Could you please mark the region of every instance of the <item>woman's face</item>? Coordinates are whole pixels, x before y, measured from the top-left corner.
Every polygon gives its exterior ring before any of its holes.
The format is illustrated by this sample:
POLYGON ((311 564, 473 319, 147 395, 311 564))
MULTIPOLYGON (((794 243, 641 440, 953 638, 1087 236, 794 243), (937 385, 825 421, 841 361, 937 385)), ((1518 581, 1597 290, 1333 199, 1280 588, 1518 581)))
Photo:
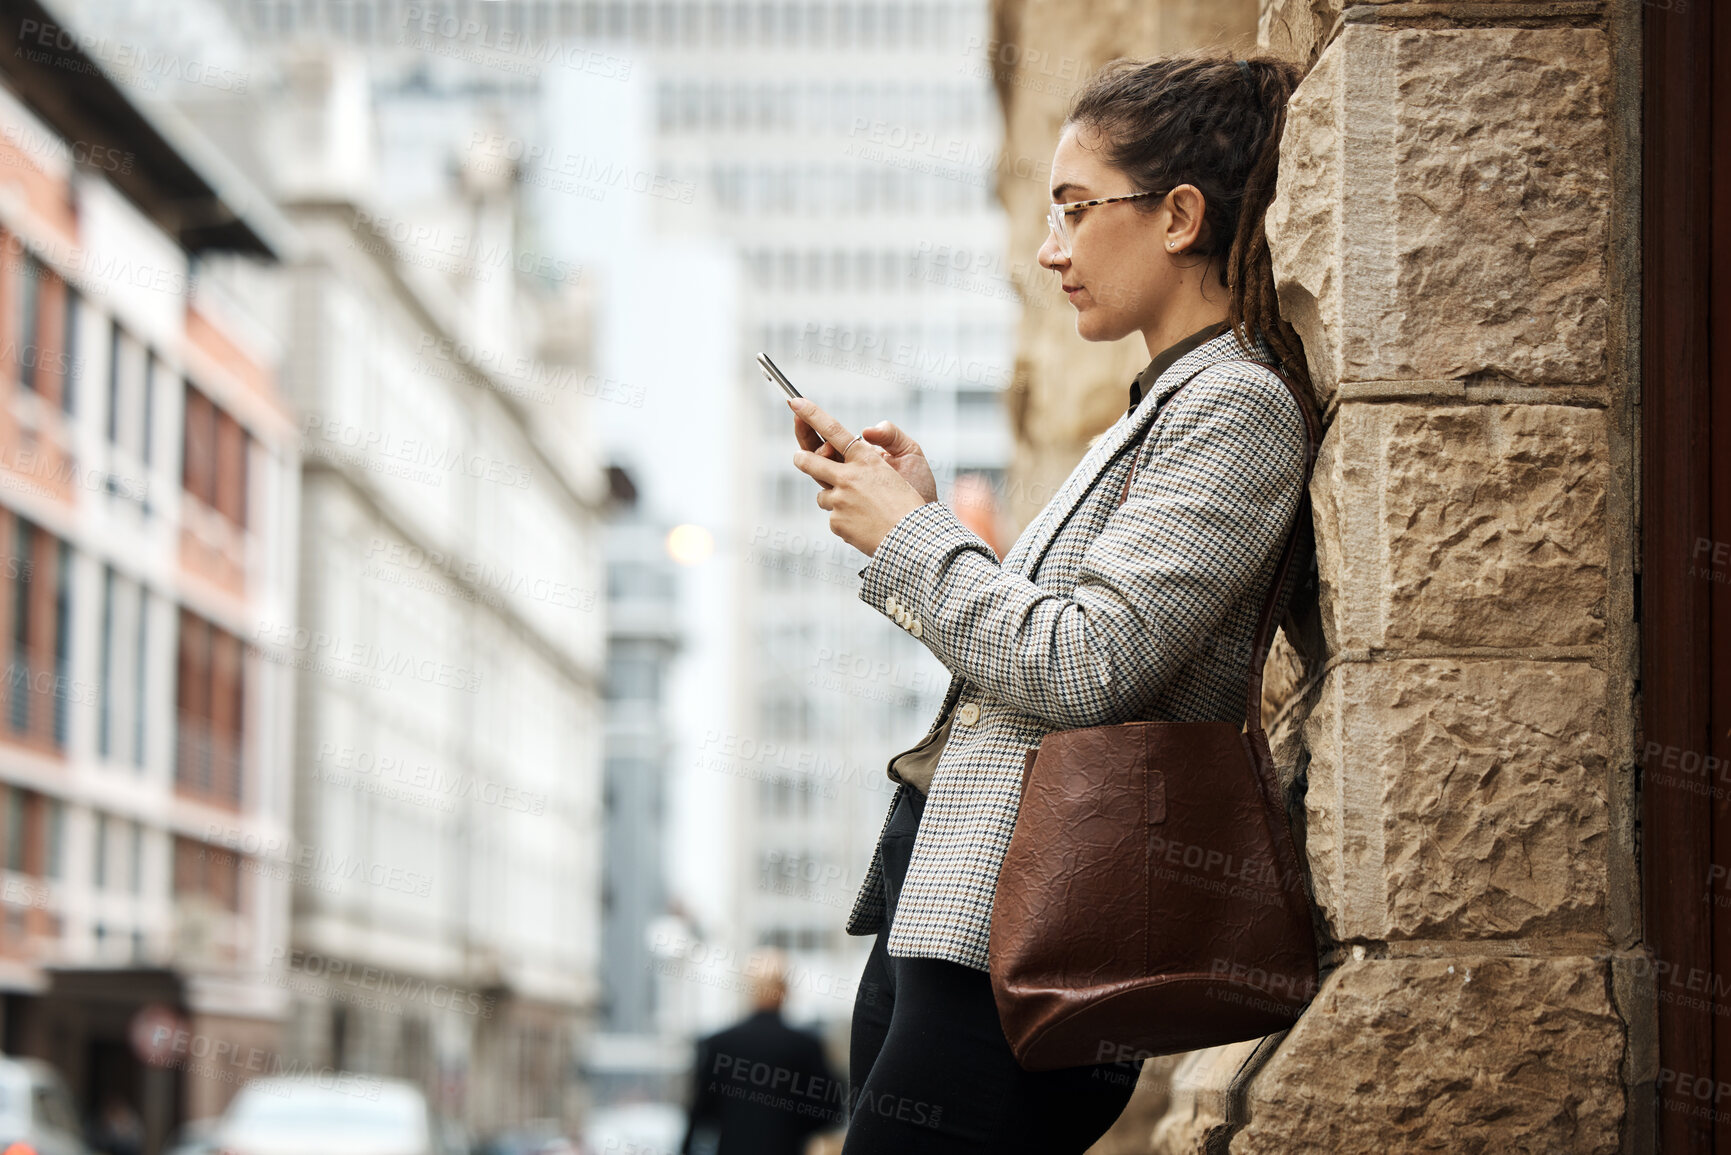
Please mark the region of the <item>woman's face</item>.
MULTIPOLYGON (((1135 332, 1146 332, 1156 325, 1186 278, 1171 259, 1196 240, 1201 196, 1194 186, 1185 185, 1159 201, 1160 207, 1151 213, 1139 208, 1155 197, 1091 207, 1068 217, 1072 241, 1068 257, 1060 253, 1058 239, 1050 234, 1038 253, 1039 264, 1060 274, 1062 286, 1077 314, 1077 333, 1088 341, 1113 341, 1135 332)), ((1097 131, 1070 123, 1063 129, 1052 160, 1052 202, 1066 203, 1136 193, 1128 177, 1104 160, 1097 131)))

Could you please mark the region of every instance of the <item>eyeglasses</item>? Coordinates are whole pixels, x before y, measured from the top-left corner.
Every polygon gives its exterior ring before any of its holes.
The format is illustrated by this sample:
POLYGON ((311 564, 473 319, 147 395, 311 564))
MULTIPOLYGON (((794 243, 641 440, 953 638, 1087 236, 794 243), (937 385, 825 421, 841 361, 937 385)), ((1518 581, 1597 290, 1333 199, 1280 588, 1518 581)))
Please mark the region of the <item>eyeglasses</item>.
POLYGON ((1164 197, 1172 190, 1157 190, 1097 199, 1049 205, 1049 224, 1052 235, 1057 239, 1060 254, 1066 258, 1070 256, 1073 243, 1072 227, 1068 217, 1091 207, 1150 196, 1164 197))

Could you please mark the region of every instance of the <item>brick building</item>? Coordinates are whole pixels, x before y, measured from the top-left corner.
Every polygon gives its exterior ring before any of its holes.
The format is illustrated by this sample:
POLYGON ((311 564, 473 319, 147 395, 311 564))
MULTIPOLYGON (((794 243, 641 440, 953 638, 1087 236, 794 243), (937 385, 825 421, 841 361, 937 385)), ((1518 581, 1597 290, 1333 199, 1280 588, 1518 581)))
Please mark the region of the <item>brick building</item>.
POLYGON ((8 6, 3 31, 20 48, 0 61, 0 623, 8 643, 0 725, 0 1044, 56 1063, 90 1112, 115 1095, 139 1111, 154 1142, 180 1119, 217 1111, 239 1084, 208 1058, 216 1044, 273 1053, 286 1003, 280 992, 252 981, 286 931, 288 880, 252 850, 285 845, 287 782, 282 756, 290 673, 246 645, 253 622, 292 604, 299 432, 275 382, 279 351, 260 319, 259 272, 276 259, 288 231, 228 169, 198 151, 174 117, 138 106, 33 3, 8 6), (129 1038, 147 1006, 151 1022, 183 1033, 147 1057, 129 1038))

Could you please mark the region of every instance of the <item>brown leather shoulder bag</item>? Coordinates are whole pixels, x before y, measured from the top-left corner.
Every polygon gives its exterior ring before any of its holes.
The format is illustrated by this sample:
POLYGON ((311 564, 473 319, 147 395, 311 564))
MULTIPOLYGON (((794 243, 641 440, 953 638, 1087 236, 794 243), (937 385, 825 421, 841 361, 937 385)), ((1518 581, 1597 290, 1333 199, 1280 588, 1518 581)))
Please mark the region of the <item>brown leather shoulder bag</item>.
POLYGON ((1309 890, 1292 841, 1281 787, 1261 720, 1262 673, 1282 595, 1308 522, 1308 484, 1317 449, 1317 420, 1304 394, 1277 369, 1305 417, 1304 492, 1254 635, 1243 725, 1224 722, 1137 722, 1055 731, 1025 755, 1020 809, 996 885, 988 949, 990 981, 1004 1031, 1021 1067, 1033 1071, 1146 1058, 1259 1037, 1292 1026, 1316 991, 1318 971, 1309 890))

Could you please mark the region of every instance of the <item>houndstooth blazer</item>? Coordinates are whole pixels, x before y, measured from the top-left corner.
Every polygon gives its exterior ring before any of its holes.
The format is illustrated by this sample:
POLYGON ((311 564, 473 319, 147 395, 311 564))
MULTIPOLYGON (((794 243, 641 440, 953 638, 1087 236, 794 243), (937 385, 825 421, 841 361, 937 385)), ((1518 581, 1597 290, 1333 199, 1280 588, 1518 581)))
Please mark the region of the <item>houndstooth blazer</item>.
MULTIPOLYGON (((1286 387, 1271 372, 1243 362, 1207 367, 1228 358, 1276 361, 1261 335, 1247 348, 1231 329, 1177 359, 1130 412, 1098 439, 1002 560, 942 502, 928 502, 905 515, 885 536, 860 575, 859 597, 918 637, 953 674, 929 736, 953 706, 952 731, 935 768, 886 949, 892 955, 941 958, 986 971, 991 910, 999 868, 1018 815, 1025 752, 1051 731, 1137 720, 1242 720, 1253 632, 1301 494, 1305 447, 1303 415, 1286 387), (1138 445, 1140 459, 1127 501, 1117 502, 1138 445)), ((876 849, 845 926, 851 936, 879 932, 884 918, 881 855, 876 849)))

